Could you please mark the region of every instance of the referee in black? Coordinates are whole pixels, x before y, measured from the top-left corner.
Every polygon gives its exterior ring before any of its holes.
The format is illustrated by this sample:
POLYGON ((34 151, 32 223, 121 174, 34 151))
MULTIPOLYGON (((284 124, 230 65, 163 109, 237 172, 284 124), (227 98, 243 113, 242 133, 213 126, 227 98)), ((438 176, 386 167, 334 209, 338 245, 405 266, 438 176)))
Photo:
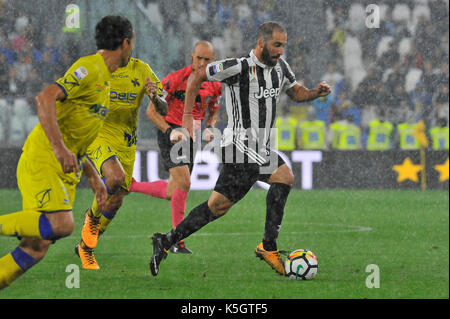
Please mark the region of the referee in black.
POLYGON ((158 274, 161 261, 167 257, 167 251, 172 245, 194 233, 207 224, 226 214, 231 207, 245 196, 256 181, 264 181, 270 184, 266 200, 267 207, 265 229, 263 240, 255 249, 256 256, 267 262, 278 274, 285 275, 284 265, 279 253, 276 242, 282 222, 285 204, 294 180, 293 173, 278 154, 270 149, 271 134, 276 116, 276 109, 280 94, 284 92, 293 100, 297 102, 309 101, 330 94, 330 86, 321 81, 314 90, 309 90, 296 82, 295 76, 288 64, 282 57, 287 41, 287 34, 283 26, 275 22, 266 22, 259 27, 256 46, 247 57, 221 60, 208 64, 206 68, 200 69, 190 75, 187 85, 183 121, 183 126, 193 139, 193 122, 192 109, 202 81, 219 81, 224 83, 225 104, 228 116, 228 124, 223 133, 221 141, 222 159, 222 168, 213 192, 207 201, 194 208, 184 220, 167 234, 155 233, 152 238, 153 242, 153 254, 150 261, 150 268, 153 276, 158 274))

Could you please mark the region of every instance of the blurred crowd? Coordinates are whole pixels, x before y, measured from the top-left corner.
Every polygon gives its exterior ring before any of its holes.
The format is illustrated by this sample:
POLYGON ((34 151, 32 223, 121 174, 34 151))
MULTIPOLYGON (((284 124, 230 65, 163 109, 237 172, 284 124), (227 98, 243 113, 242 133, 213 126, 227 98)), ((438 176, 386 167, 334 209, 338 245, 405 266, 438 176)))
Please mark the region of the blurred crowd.
MULTIPOLYGON (((145 0, 145 5, 152 22, 160 32, 169 37, 174 34, 182 34, 188 29, 192 30, 193 42, 200 39, 211 41, 216 51, 218 58, 233 57, 247 55, 254 45, 254 36, 259 25, 266 21, 274 19, 275 0, 191 0, 187 1, 171 0, 145 0)), ((184 67, 184 52, 180 52, 179 65, 175 65, 171 68, 176 69, 184 67)), ((190 50, 190 47, 182 50, 190 50)))
MULTIPOLYGON (((361 136, 360 148, 366 148, 372 121, 379 120, 390 122, 395 130, 403 123, 413 124, 423 120, 427 129, 437 126, 448 126, 449 110, 449 22, 449 0, 376 0, 380 15, 380 24, 375 27, 368 27, 367 18, 370 13, 365 10, 373 1, 365 0, 324 0, 317 23, 322 23, 327 37, 323 49, 328 61, 325 72, 321 76, 311 75, 311 41, 315 38, 308 34, 302 34, 290 40, 286 52, 286 57, 300 82, 310 89, 319 80, 327 81, 332 87, 332 93, 328 97, 299 105, 289 105, 288 101, 282 102, 291 108, 281 116, 285 118, 294 117, 298 124, 314 115, 315 120, 322 121, 330 131, 333 123, 343 121, 351 122, 359 128, 361 136)), ((0 127, 0 141, 7 139, 13 142, 27 135, 27 124, 17 125, 15 119, 23 121, 22 107, 34 105, 34 96, 45 85, 52 82, 62 74, 78 56, 76 50, 62 49, 54 38, 41 30, 31 16, 23 10, 15 9, 14 1, 0 1, 0 127), (5 124, 6 105, 12 106, 9 116, 12 120, 5 124)), ((219 58, 244 56, 254 47, 256 29, 261 23, 276 18, 277 2, 273 0, 142 0, 151 22, 169 42, 172 34, 184 34, 185 30, 191 28, 193 37, 192 43, 199 39, 205 39, 212 42, 219 58)), ((169 69, 174 70, 186 66, 186 52, 191 48, 184 48, 169 69)), ((221 112, 221 126, 225 121, 225 112, 221 112)), ((399 147, 399 143, 392 142, 390 147, 399 147)), ((36 119, 32 117, 28 126, 32 126, 36 119)))
MULTIPOLYGON (((279 117, 280 129, 293 131, 296 124, 297 136, 289 142, 278 141, 286 144, 287 149, 306 148, 304 138, 300 128, 303 122, 324 124, 324 141, 318 149, 370 149, 374 147, 374 130, 383 131, 383 127, 389 127, 389 133, 384 134, 387 139, 382 149, 418 149, 420 145, 412 133, 423 120, 430 149, 448 149, 448 136, 449 107, 449 0, 381 0, 376 3, 380 19, 378 25, 374 25, 370 15, 374 13, 372 7, 366 8, 375 1, 353 0, 325 0, 323 4, 327 34, 326 50, 328 51, 328 60, 327 71, 319 78, 332 86, 332 94, 325 98, 318 99, 310 103, 304 103, 304 110, 299 117, 292 113, 293 107, 279 117), (336 127, 353 132, 346 135, 352 143, 343 142, 338 146, 339 135, 336 127)), ((308 72, 308 55, 311 54, 307 42, 301 37, 291 60, 295 61, 293 66, 298 78, 310 88, 313 84, 304 79, 308 72)))
POLYGON ((0 128, 0 141, 7 140, 14 144, 20 144, 38 121, 36 113, 34 98, 45 86, 53 82, 62 75, 78 56, 76 51, 63 50, 54 38, 39 27, 39 22, 33 19, 33 15, 11 1, 0 1, 0 128))
POLYGON ((381 119, 392 123, 395 128, 402 123, 416 123, 422 119, 428 129, 437 126, 448 125, 449 113, 449 15, 448 0, 413 0, 405 1, 382 0, 376 2, 379 9, 380 23, 376 28, 369 28, 367 24, 368 17, 373 11, 365 9, 374 1, 354 1, 348 0, 338 1, 326 0, 324 6, 328 38, 327 48, 330 53, 328 70, 321 78, 333 85, 333 94, 328 98, 314 103, 318 116, 328 124, 336 121, 336 114, 341 118, 350 115, 353 122, 362 129, 362 146, 366 145, 371 121, 381 119))

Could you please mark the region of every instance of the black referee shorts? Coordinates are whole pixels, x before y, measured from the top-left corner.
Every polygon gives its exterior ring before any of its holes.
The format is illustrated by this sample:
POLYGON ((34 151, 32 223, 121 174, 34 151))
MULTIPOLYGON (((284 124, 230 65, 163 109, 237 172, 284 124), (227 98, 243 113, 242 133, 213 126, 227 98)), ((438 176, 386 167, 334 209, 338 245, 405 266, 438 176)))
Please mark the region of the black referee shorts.
MULTIPOLYGON (((180 147, 174 162, 172 160, 170 155, 172 148, 175 144, 172 143, 169 136, 159 130, 158 129, 157 138, 158 144, 164 167, 167 170, 176 167, 188 165, 191 174, 193 168, 195 155, 194 152, 196 149, 191 138, 187 141, 181 141, 177 143, 189 143, 189 154, 182 154, 182 151, 188 147, 180 147)), ((182 127, 172 123, 167 123, 174 129, 182 127)))
MULTIPOLYGON (((256 181, 260 181, 268 183, 271 175, 274 173, 277 168, 285 164, 284 160, 275 152, 271 151, 270 158, 276 160, 276 163, 271 163, 269 162, 261 166, 256 163, 222 163, 221 171, 215 186, 214 190, 228 198, 231 202, 236 203, 244 197, 252 187, 256 181)), ((222 148, 222 154, 227 151, 226 148, 222 148)))

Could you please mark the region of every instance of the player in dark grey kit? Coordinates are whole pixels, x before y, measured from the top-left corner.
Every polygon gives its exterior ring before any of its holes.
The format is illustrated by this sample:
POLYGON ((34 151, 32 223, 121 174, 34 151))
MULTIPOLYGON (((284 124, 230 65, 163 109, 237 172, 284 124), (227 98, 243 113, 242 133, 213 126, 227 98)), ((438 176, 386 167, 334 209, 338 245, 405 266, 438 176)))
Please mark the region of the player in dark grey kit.
POLYGON ((154 276, 158 275, 160 263, 167 255, 167 251, 173 244, 195 232, 210 222, 226 214, 231 207, 245 196, 255 182, 259 180, 270 184, 266 200, 267 206, 265 230, 263 240, 256 248, 255 252, 258 257, 264 260, 279 274, 285 275, 284 266, 276 244, 287 198, 294 180, 292 171, 270 147, 271 134, 276 115, 276 107, 281 92, 285 92, 292 100, 299 102, 312 100, 330 94, 330 87, 324 82, 319 83, 316 89, 309 90, 297 83, 294 74, 286 61, 281 58, 287 41, 286 30, 277 22, 267 22, 259 26, 257 44, 247 57, 236 59, 227 59, 208 64, 206 68, 191 74, 187 85, 183 121, 183 126, 193 138, 193 125, 192 108, 198 91, 203 81, 219 81, 225 84, 225 101, 228 117, 228 125, 223 134, 221 142, 223 167, 213 192, 208 200, 195 208, 190 213, 177 227, 166 234, 157 233, 153 235, 153 255, 150 261, 150 269, 154 276))

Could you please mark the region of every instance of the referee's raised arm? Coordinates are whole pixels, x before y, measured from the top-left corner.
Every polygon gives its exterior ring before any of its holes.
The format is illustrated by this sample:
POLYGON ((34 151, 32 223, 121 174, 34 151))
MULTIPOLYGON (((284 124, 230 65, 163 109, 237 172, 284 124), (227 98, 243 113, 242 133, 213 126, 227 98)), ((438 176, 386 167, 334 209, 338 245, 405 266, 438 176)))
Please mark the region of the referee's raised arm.
POLYGON ((195 101, 195 99, 199 92, 201 85, 204 81, 209 81, 206 72, 206 68, 199 68, 192 71, 188 79, 187 84, 185 96, 184 111, 182 122, 182 128, 187 130, 191 138, 193 138, 194 126, 193 113, 193 108, 195 101))

